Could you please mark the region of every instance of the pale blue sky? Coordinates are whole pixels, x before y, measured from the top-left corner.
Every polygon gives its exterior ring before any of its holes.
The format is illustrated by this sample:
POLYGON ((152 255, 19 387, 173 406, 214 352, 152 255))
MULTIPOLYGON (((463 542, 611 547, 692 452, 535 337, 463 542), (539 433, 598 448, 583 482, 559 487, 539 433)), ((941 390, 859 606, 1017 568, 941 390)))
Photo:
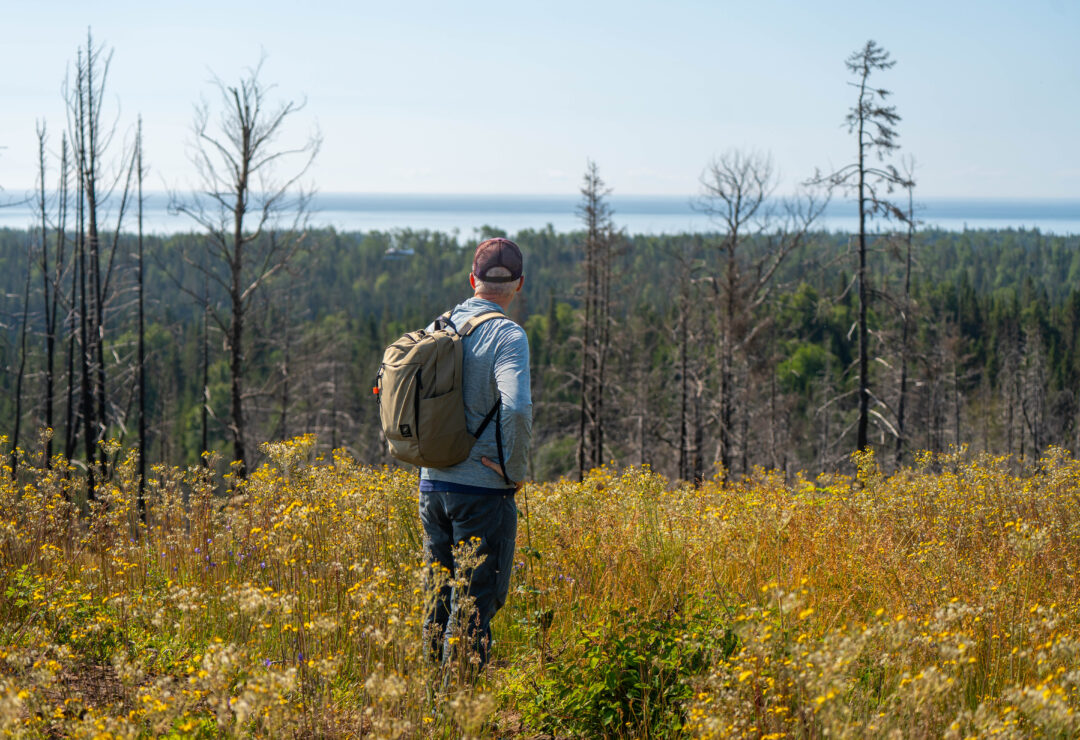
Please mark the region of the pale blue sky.
POLYGON ((311 177, 321 191, 424 193, 573 193, 590 156, 617 193, 691 194, 708 159, 730 147, 770 151, 788 189, 812 172, 847 162, 855 147, 842 122, 853 95, 842 60, 871 37, 890 51, 898 64, 875 81, 894 92, 903 153, 916 157, 920 196, 1080 198, 1080 3, 1075 0, 878 2, 818 0, 599 2, 551 0, 542 3, 458 2, 261 2, 9 2, 0 36, 0 185, 11 195, 34 181, 34 121, 45 117, 57 148, 64 119, 60 85, 89 24, 97 40, 114 49, 107 102, 124 135, 142 113, 153 189, 190 183, 192 170, 185 153, 194 102, 210 94, 207 82, 213 72, 231 82, 265 50, 264 78, 289 97, 308 97, 297 134, 318 123, 325 144, 311 177))

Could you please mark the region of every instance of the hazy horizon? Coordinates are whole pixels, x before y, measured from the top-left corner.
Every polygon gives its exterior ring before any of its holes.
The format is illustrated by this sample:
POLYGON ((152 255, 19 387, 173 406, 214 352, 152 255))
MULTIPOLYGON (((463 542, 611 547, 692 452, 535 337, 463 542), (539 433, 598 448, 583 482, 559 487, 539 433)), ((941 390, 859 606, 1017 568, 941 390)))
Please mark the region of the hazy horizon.
MULTIPOLYGON (((577 210, 579 194, 467 194, 359 193, 327 192, 314 195, 310 223, 316 227, 332 227, 340 231, 388 231, 405 228, 464 233, 490 226, 514 233, 527 229, 544 229, 550 224, 559 233, 582 229, 577 210)), ((1080 199, 1028 198, 918 198, 915 205, 920 227, 958 231, 968 229, 1039 229, 1047 234, 1080 235, 1080 199)), ((694 206, 696 195, 649 195, 612 193, 609 199, 614 225, 630 234, 706 233, 723 227, 694 206)), ((199 226, 189 218, 168 212, 168 195, 161 191, 146 194, 144 226, 146 232, 163 234, 201 231, 199 226)), ((851 199, 835 197, 814 228, 829 231, 855 231, 857 224, 855 205, 851 199)), ((39 219, 32 204, 24 203, 15 208, 0 209, 0 227, 33 228, 39 219)), ((867 223, 870 230, 883 232, 900 228, 897 223, 875 218, 867 223)), ((116 214, 115 202, 103 211, 103 226, 110 229, 116 214)), ((134 231, 134 209, 127 212, 123 231, 134 231)))
POLYGON ((113 52, 104 110, 105 120, 118 122, 113 154, 143 116, 149 187, 187 189, 194 171, 187 156, 194 106, 203 98, 213 103, 212 76, 232 84, 264 55, 263 78, 282 99, 307 100, 283 144, 318 128, 325 143, 308 180, 325 192, 536 195, 575 193, 589 158, 616 193, 678 195, 694 192, 707 161, 730 149, 771 152, 784 192, 814 174, 851 162, 854 146, 843 120, 853 101, 844 59, 871 38, 890 52, 897 65, 872 76, 871 84, 888 90, 900 116, 898 155, 916 158, 917 198, 1067 198, 1080 193, 1080 94, 1079 4, 1052 0, 941 3, 923 0, 892 6, 845 0, 808 4, 788 0, 649 3, 636 1, 581 3, 557 0, 539 7, 490 2, 389 4, 328 2, 302 9, 280 0, 141 6, 118 0, 87 4, 60 0, 46 4, 16 4, 7 9, 0 63, 5 70, 0 133, 0 184, 13 194, 32 187, 36 176, 35 122, 46 121, 54 154, 66 122, 61 88, 90 25, 96 42, 113 52))

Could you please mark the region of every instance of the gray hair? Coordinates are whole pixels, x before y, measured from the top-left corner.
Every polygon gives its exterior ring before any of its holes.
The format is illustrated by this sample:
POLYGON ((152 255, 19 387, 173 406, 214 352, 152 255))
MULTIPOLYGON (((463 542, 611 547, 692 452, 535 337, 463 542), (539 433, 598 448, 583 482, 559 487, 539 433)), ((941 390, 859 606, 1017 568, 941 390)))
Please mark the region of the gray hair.
MULTIPOLYGON (((475 278, 475 285, 474 290, 476 294, 482 294, 502 296, 513 294, 517 289, 521 279, 504 282, 498 282, 484 281, 479 278, 475 278)), ((511 273, 506 267, 496 266, 489 269, 486 273, 491 277, 510 277, 511 273)))
POLYGON ((504 296, 513 294, 517 289, 521 279, 505 282, 485 282, 476 278, 474 290, 475 294, 480 294, 504 296))

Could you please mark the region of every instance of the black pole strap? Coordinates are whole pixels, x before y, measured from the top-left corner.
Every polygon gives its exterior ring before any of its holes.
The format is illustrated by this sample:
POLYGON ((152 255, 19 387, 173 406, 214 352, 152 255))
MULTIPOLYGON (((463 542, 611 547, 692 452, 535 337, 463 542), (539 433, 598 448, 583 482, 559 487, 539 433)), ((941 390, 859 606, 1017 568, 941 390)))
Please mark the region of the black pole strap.
POLYGON ((507 477, 501 431, 501 403, 499 403, 496 415, 496 442, 500 466, 503 472, 502 474, 507 486, 512 487, 516 485, 507 477))
POLYGON ((508 477, 506 472, 501 429, 501 398, 495 404, 484 419, 473 436, 478 439, 483 433, 493 419, 496 421, 495 437, 499 462, 504 480, 509 487, 515 485, 508 477))
POLYGON ((499 399, 483 420, 481 424, 473 435, 477 440, 482 434, 494 417, 500 412, 501 406, 501 399, 499 399))

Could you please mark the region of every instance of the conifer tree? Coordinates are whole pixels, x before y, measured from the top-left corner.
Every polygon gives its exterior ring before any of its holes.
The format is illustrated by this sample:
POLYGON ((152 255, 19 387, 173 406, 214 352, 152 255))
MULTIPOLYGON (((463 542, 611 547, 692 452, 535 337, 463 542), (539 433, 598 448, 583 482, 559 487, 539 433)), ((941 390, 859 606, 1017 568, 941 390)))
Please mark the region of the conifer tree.
POLYGON ((885 104, 891 91, 870 86, 870 75, 892 68, 895 64, 888 52, 871 39, 862 48, 852 53, 845 61, 845 65, 857 80, 849 83, 858 91, 856 101, 845 118, 850 133, 856 135, 856 160, 827 175, 818 174, 811 181, 854 190, 857 198, 859 221, 856 276, 858 297, 858 413, 856 437, 856 448, 860 450, 867 447, 870 406, 868 306, 870 298, 867 258, 867 219, 877 214, 899 215, 897 208, 884 198, 881 188, 888 192, 905 181, 894 165, 873 166, 872 156, 881 161, 898 148, 896 126, 901 119, 894 106, 885 104))
POLYGON ((600 177, 596 163, 589 160, 580 193, 583 197, 578 210, 586 229, 585 240, 582 246, 584 268, 582 341, 578 454, 578 473, 581 478, 588 469, 604 465, 604 410, 606 367, 611 335, 611 274, 614 233, 611 208, 607 200, 610 191, 600 177))

